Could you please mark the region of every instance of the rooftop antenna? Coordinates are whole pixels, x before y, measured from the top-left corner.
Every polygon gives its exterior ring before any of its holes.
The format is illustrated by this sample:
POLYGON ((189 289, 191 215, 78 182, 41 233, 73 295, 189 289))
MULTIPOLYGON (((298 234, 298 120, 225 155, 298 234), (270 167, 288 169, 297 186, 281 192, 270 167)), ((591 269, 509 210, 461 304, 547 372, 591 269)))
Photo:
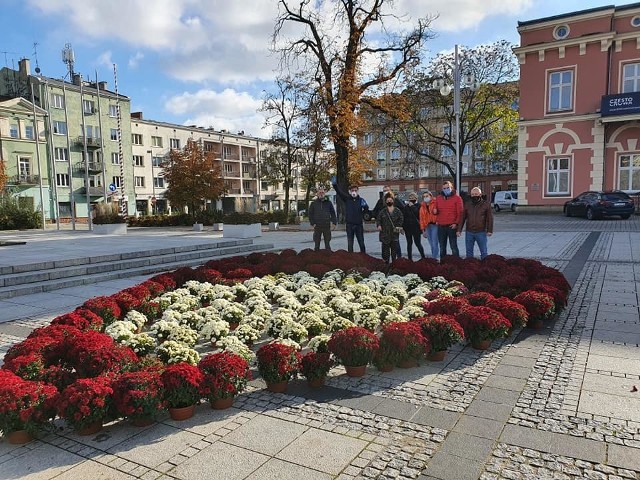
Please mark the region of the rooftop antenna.
POLYGON ((38 76, 40 74, 41 70, 39 67, 38 61, 37 48, 38 44, 39 43, 35 42, 33 44, 34 51, 33 56, 34 54, 35 64, 35 72, 38 76))
POLYGON ((74 65, 75 59, 73 50, 70 43, 67 43, 62 51, 62 57, 63 63, 65 63, 68 67, 70 78, 73 81, 74 69, 74 65))

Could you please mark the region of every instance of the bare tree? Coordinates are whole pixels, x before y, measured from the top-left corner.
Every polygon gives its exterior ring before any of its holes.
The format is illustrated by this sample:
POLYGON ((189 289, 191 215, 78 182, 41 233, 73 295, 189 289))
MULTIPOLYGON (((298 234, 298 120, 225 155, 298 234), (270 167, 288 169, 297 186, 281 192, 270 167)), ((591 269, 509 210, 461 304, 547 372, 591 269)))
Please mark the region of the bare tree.
POLYGON ((404 70, 418 62, 422 43, 432 35, 429 29, 431 18, 417 20, 415 27, 405 33, 394 34, 389 29, 394 22, 400 22, 402 18, 387 12, 392 0, 305 0, 299 1, 279 0, 280 11, 274 30, 274 48, 281 53, 283 63, 289 67, 298 66, 310 75, 310 80, 316 84, 329 123, 331 139, 335 150, 337 179, 340 186, 346 189, 348 182, 353 135, 357 133, 359 122, 357 111, 366 92, 389 87, 400 78, 404 70), (294 28, 287 30, 288 25, 294 28))

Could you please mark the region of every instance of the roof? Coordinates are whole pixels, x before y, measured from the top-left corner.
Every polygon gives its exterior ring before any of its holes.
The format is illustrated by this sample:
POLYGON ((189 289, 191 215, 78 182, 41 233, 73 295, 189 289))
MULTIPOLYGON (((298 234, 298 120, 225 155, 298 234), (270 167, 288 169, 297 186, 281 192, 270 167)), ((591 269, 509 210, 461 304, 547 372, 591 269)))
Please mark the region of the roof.
POLYGON ((518 27, 533 25, 540 23, 551 21, 559 20, 567 18, 609 10, 620 10, 640 7, 640 3, 636 3, 617 7, 614 5, 609 5, 571 12, 527 21, 518 21, 518 27))

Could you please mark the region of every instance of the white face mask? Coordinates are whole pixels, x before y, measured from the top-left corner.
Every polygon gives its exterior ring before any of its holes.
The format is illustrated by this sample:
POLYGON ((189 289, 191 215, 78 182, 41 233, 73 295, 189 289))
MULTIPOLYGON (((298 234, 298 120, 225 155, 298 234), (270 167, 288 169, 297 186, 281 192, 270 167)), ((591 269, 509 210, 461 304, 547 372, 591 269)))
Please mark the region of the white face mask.
POLYGON ((423 197, 423 201, 428 204, 431 202, 431 197, 423 197))
POLYGON ((357 192, 353 191, 352 190, 351 195, 354 199, 358 194, 357 192))

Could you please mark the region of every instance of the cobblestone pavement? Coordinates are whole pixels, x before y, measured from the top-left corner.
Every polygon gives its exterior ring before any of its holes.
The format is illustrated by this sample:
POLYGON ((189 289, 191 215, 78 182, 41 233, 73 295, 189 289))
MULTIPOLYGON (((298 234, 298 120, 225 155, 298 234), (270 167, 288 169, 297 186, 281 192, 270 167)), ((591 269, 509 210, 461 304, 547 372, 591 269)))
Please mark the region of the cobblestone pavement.
MULTIPOLYGON (((331 479, 396 478, 479 479, 640 479, 640 394, 633 388, 640 389, 640 218, 592 222, 560 216, 496 214, 496 232, 490 243, 490 250, 504 255, 537 258, 576 280, 566 309, 541 331, 522 330, 481 352, 462 345, 450 349, 444 362, 428 362, 416 368, 381 373, 370 367, 364 378, 346 378, 341 367, 334 368, 324 389, 309 389, 303 381, 292 382, 287 394, 268 393, 260 379, 254 380, 229 410, 218 411, 201 404, 194 418, 180 423, 164 418, 153 426, 141 428, 115 421, 97 435, 82 438, 60 424, 58 429, 24 446, 12 446, 0 440, 0 478, 74 479, 78 478, 209 479, 331 479)), ((141 281, 133 278, 37 296, 12 299, 13 304, 23 306, 25 314, 9 318, 7 304, 0 301, 0 353, 58 314, 69 310, 90 296, 114 292, 141 281)), ((262 240, 280 247, 309 248, 310 233, 293 232, 267 232, 262 240)), ((345 236, 337 231, 333 248, 345 248, 345 236)), ((373 244, 373 234, 368 234, 367 245, 373 244)))

